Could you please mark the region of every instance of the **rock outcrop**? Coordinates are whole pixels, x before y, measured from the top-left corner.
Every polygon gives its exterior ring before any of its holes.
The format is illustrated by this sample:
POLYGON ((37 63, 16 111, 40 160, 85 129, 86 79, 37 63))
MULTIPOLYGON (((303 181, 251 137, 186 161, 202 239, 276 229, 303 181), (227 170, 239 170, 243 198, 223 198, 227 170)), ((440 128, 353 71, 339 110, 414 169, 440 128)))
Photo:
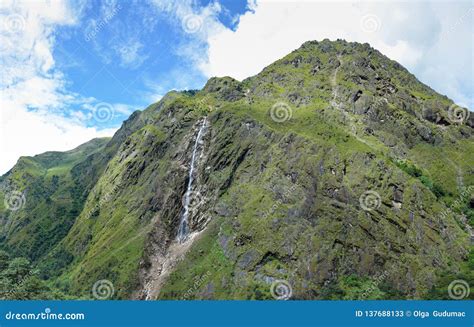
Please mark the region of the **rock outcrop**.
MULTIPOLYGON (((471 246, 469 225, 473 219, 472 195, 474 154, 472 114, 418 81, 404 68, 366 44, 324 40, 307 42, 302 47, 264 69, 260 74, 240 82, 229 77, 212 78, 201 91, 172 92, 142 112, 134 113, 111 140, 95 145, 96 149, 65 167, 59 163, 38 169, 36 159, 24 159, 0 180, 1 197, 6 198, 13 187, 25 194, 28 211, 0 209, 0 246, 32 258, 47 277, 67 294, 88 297, 94 281, 106 279, 114 284, 116 298, 271 299, 270 285, 277 280, 286 280, 291 286, 294 299, 361 298, 436 298, 435 290, 445 286, 446 276, 458 276, 467 264, 471 246), (61 176, 72 176, 78 180, 70 201, 81 199, 67 217, 68 224, 57 238, 38 237, 32 247, 21 246, 29 242, 21 230, 33 231, 43 223, 41 208, 48 203, 63 203, 56 191, 47 192, 61 176), (180 247, 176 241, 196 133, 204 116, 209 124, 197 162, 189 219, 190 239, 180 247)), ((56 212, 73 209, 66 203, 56 212)))

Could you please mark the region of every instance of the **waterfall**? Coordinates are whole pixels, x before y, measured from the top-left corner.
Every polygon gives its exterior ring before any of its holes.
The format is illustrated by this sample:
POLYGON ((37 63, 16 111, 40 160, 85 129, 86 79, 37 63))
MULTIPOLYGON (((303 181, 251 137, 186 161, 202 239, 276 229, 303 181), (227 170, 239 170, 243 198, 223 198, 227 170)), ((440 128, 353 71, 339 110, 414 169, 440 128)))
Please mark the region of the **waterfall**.
POLYGON ((184 210, 181 216, 177 237, 178 243, 183 243, 186 239, 189 233, 188 220, 190 211, 189 208, 191 202, 193 182, 194 180, 195 163, 198 150, 200 144, 207 125, 207 118, 204 118, 199 129, 194 145, 188 176, 188 181, 187 188, 184 199, 184 210))

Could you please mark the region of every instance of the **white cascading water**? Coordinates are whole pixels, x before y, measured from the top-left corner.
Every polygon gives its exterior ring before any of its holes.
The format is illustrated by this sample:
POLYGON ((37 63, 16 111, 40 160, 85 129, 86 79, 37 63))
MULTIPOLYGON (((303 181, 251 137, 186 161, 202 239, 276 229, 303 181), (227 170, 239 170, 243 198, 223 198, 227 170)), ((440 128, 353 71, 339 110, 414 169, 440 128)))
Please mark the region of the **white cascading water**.
POLYGON ((207 118, 204 118, 195 141, 191 160, 188 177, 188 181, 187 190, 185 194, 184 203, 184 211, 181 217, 177 237, 178 243, 183 243, 186 239, 188 235, 189 231, 188 223, 189 213, 189 208, 191 200, 192 193, 192 189, 194 178, 195 162, 198 149, 200 143, 204 133, 207 123, 207 118))

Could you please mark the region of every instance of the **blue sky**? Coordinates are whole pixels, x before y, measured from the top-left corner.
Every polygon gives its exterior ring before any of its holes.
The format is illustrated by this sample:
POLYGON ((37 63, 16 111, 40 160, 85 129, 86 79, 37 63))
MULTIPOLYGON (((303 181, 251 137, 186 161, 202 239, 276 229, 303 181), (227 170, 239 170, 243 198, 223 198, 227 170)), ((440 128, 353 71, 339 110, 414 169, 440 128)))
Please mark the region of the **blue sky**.
MULTIPOLYGON (((89 126, 98 125, 103 128, 116 126, 135 109, 142 109, 172 89, 197 89, 203 86, 207 78, 199 69, 194 58, 187 55, 182 50, 187 47, 192 47, 194 56, 206 57, 206 41, 199 35, 206 18, 201 12, 202 8, 213 8, 210 14, 212 21, 216 20, 229 29, 235 29, 239 18, 248 8, 245 1, 221 1, 218 5, 208 1, 200 1, 189 5, 190 12, 185 15, 182 22, 176 18, 174 12, 177 8, 161 7, 154 2, 113 1, 89 1, 81 9, 79 23, 72 26, 65 26, 58 29, 53 55, 57 63, 57 68, 67 76, 69 81, 68 90, 111 104, 115 113, 113 119, 92 119, 85 122, 89 126), (186 27, 186 23, 195 18, 196 26, 186 27)), ((75 114, 79 110, 85 115, 91 110, 77 106, 72 109, 75 114)))
POLYGON ((110 136, 134 110, 141 109, 156 101, 172 89, 200 89, 209 77, 228 75, 240 80, 257 73, 269 64, 297 48, 305 41, 342 38, 350 41, 367 42, 391 58, 400 62, 422 81, 461 105, 473 109, 474 77, 474 10, 472 1, 401 2, 254 0, 183 0, 177 1, 155 0, 131 1, 107 0, 43 0, 29 1, 3 0, 0 4, 0 64, 2 71, 0 82, 0 175, 10 169, 21 155, 32 155, 51 150, 68 150, 94 137, 110 136))

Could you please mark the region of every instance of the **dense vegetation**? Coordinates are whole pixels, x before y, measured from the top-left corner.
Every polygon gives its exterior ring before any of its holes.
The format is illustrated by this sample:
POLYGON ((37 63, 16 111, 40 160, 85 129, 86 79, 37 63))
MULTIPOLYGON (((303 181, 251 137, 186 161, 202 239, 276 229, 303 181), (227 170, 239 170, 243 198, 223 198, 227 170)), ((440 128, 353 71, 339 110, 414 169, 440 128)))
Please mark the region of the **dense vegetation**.
POLYGON ((0 250, 0 299, 11 300, 24 300, 53 299, 68 299, 65 295, 53 289, 44 281, 40 278, 40 274, 38 270, 34 268, 29 259, 22 257, 11 258, 7 252, 0 250))
POLYGON ((289 281, 294 299, 351 299, 448 298, 447 288, 454 279, 461 279, 473 285, 473 259, 471 237, 474 218, 474 166, 473 117, 454 122, 450 114, 453 102, 421 83, 405 69, 366 44, 325 41, 308 43, 263 70, 260 74, 240 82, 228 77, 210 79, 201 91, 169 92, 162 100, 131 116, 112 139, 94 140, 68 153, 47 153, 39 156, 21 158, 16 166, 0 179, 0 248, 12 254, 4 280, 7 288, 19 282, 10 271, 35 269, 33 289, 52 290, 45 296, 90 298, 93 285, 100 280, 109 280, 114 286, 113 298, 143 298, 148 294, 161 299, 272 299, 271 284, 278 280, 289 281), (175 241, 188 180, 189 165, 196 135, 205 117, 210 126, 200 147, 193 191, 199 198, 189 219, 194 237, 186 249, 175 241), (14 191, 25 196, 24 205, 18 210, 10 210, 3 204, 14 191), (363 197, 368 191, 378 195, 366 203, 363 197))

